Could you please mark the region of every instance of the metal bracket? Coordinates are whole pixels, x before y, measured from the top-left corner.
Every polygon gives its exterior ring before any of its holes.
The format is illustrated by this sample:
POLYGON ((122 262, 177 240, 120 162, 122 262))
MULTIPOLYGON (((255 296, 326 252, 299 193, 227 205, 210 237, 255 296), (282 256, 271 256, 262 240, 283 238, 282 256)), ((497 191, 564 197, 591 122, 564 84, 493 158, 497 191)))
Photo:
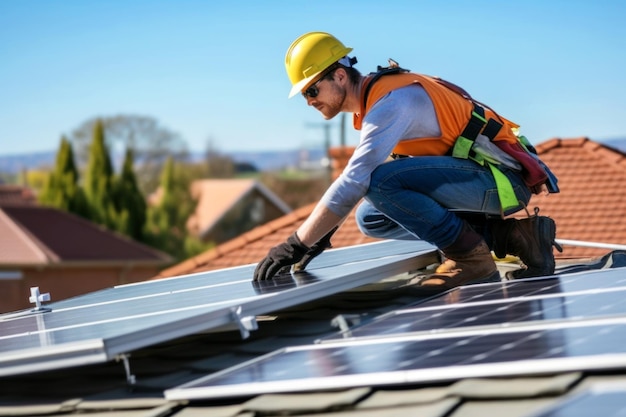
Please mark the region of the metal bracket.
POLYGON ((344 338, 348 338, 351 337, 350 326, 347 321, 350 321, 352 325, 357 325, 361 322, 361 317, 357 314, 351 314, 346 315, 339 315, 332 319, 331 326, 339 328, 341 333, 342 333, 344 338))
POLYGON ((136 376, 131 373, 130 368, 130 361, 129 363, 130 354, 120 354, 115 357, 116 362, 122 361, 124 366, 126 377, 127 383, 130 385, 135 385, 136 381, 136 376))
POLYGON ((29 302, 34 304, 37 306, 31 311, 36 312, 42 312, 51 311, 51 309, 42 306, 42 302, 50 301, 50 294, 48 293, 41 294, 38 287, 31 287, 30 290, 31 295, 29 298, 29 302))
POLYGON ((237 308, 231 308, 232 315, 237 324, 241 334, 242 339, 247 339, 250 335, 250 331, 257 330, 258 328, 258 324, 255 316, 242 316, 242 307, 238 306, 237 308))

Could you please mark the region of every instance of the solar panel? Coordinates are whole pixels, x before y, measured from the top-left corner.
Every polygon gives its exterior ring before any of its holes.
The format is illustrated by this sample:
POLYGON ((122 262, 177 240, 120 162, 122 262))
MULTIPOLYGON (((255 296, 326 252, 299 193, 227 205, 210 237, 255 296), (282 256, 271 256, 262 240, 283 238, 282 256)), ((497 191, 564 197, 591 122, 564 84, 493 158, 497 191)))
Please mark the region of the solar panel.
POLYGON ((485 326, 511 326, 537 321, 572 320, 616 316, 626 316, 626 286, 610 286, 622 284, 625 279, 622 270, 605 270, 593 274, 589 273, 584 277, 558 277, 524 281, 514 281, 459 288, 439 299, 429 301, 411 308, 399 309, 381 316, 366 324, 323 339, 323 341, 341 338, 376 337, 419 332, 441 332, 464 328, 479 331, 485 326), (452 301, 455 293, 476 293, 482 290, 486 297, 466 297, 461 302, 445 304, 445 300, 452 301))
POLYGON ((386 241, 357 247, 332 250, 320 255, 320 261, 307 272, 282 276, 273 281, 257 283, 251 281, 254 265, 117 287, 46 305, 52 311, 35 313, 25 312, 0 315, 0 376, 9 375, 102 362, 136 349, 198 332, 238 325, 244 334, 255 315, 268 313, 400 274, 412 269, 423 267, 435 261, 436 253, 431 245, 421 242, 386 241))
POLYGON ((478 334, 425 335, 402 338, 383 338, 366 342, 352 341, 286 348, 238 366, 165 391, 166 398, 171 400, 220 398, 263 394, 273 392, 290 392, 376 385, 439 382, 475 377, 511 376, 529 374, 545 374, 578 370, 582 371, 626 367, 626 317, 617 319, 586 322, 563 323, 546 329, 495 329, 478 334))

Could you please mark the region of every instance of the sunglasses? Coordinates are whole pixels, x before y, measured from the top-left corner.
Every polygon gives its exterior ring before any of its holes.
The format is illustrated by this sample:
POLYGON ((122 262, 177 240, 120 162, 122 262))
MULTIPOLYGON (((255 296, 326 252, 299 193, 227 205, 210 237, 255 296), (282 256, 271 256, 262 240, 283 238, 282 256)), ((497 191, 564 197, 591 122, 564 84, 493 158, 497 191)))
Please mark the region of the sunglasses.
POLYGON ((304 91, 302 93, 303 96, 306 100, 308 97, 313 98, 317 97, 319 93, 319 89, 316 85, 321 82, 325 77, 321 77, 321 78, 309 87, 304 91))

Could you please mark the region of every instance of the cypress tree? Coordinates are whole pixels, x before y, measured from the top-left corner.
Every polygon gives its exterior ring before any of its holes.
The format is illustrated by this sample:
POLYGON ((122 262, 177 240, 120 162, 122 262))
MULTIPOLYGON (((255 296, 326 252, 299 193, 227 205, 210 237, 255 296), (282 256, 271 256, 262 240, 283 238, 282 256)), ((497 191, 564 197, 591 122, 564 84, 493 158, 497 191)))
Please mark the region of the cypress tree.
POLYGON ((56 156, 55 166, 48 179, 40 198, 40 202, 78 215, 89 219, 89 209, 84 191, 80 187, 78 183, 79 179, 79 174, 76 167, 74 155, 71 143, 62 135, 60 146, 56 156))
POLYGON ((148 208, 148 217, 146 229, 146 242, 180 260, 184 259, 189 256, 187 240, 186 221, 193 208, 193 202, 189 194, 189 186, 188 182, 181 173, 177 171, 173 160, 170 156, 165 162, 160 179, 160 189, 161 193, 158 205, 148 208))
POLYGON ((102 121, 98 120, 94 125, 93 138, 89 151, 89 155, 85 178, 85 191, 92 215, 92 220, 111 229, 116 229, 116 211, 113 204, 112 193, 113 171, 111 161, 105 141, 104 127, 102 121))
POLYGON ((114 190, 114 203, 117 214, 117 230, 137 240, 143 240, 143 230, 146 223, 146 202, 143 195, 139 189, 133 167, 134 156, 132 149, 127 149, 120 175, 116 178, 114 190))

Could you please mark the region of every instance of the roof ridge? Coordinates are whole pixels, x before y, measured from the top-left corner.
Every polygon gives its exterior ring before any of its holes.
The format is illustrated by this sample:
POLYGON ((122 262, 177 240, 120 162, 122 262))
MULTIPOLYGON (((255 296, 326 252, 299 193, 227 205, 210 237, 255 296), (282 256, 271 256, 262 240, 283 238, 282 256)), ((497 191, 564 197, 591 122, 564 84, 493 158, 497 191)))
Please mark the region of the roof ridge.
POLYGON ((540 155, 549 152, 550 150, 562 147, 575 147, 583 149, 591 153, 595 154, 600 158, 606 162, 621 166, 626 166, 626 153, 621 150, 583 136, 584 137, 570 138, 553 138, 536 146, 537 154, 540 155))

